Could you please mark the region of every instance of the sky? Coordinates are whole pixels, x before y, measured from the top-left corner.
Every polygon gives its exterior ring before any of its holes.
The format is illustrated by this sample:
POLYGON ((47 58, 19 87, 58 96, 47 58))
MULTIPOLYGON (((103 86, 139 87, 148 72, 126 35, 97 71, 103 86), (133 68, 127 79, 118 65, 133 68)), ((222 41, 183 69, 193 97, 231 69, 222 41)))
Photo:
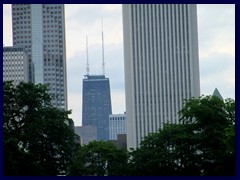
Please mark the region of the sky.
MULTIPOLYGON (((113 114, 121 114, 126 111, 125 106, 124 66, 123 49, 122 9, 120 4, 65 4, 65 24, 67 67, 68 106, 72 111, 71 117, 74 121, 76 127, 82 125, 82 81, 86 72, 86 36, 88 36, 88 56, 90 67, 90 74, 95 75, 100 75, 103 73, 102 68, 102 30, 101 19, 103 19, 104 43, 105 69, 105 76, 110 79, 112 110, 113 114)), ((199 63, 200 67, 200 81, 201 95, 211 95, 216 87, 223 97, 235 99, 235 4, 202 4, 197 6, 198 20, 199 63)), ((7 4, 3 4, 3 42, 4 46, 12 46, 11 6, 7 4)))

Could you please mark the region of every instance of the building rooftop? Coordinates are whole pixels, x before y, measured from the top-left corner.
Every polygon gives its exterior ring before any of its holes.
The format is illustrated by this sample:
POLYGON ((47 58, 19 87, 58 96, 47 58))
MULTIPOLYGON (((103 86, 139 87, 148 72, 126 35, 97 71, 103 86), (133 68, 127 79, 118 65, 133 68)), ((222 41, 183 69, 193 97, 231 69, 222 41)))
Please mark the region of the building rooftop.
POLYGON ((105 79, 105 76, 103 75, 86 75, 84 76, 88 79, 105 79))
POLYGON ((216 87, 212 95, 215 96, 219 97, 222 101, 223 99, 223 98, 217 88, 216 87))

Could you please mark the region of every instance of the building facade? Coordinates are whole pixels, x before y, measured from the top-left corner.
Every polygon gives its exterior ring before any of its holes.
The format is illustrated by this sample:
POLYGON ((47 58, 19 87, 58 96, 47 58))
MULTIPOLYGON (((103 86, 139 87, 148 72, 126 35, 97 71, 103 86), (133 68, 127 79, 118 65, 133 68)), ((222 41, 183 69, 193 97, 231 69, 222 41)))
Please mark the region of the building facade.
POLYGON ((97 140, 105 140, 105 141, 109 140, 109 114, 112 114, 111 104, 110 87, 109 79, 102 75, 94 76, 96 75, 86 75, 84 80, 83 78, 83 91, 82 112, 82 125, 85 126, 95 126, 97 129, 97 140))
POLYGON ((29 70, 29 76, 32 82, 36 84, 40 83, 45 84, 49 84, 50 89, 50 93, 52 96, 52 102, 54 106, 63 109, 67 109, 67 90, 66 67, 65 33, 64 6, 63 4, 12 4, 12 12, 13 46, 22 46, 25 48, 28 60, 30 64, 33 63, 33 68, 29 70))
POLYGON ((13 81, 13 83, 15 86, 17 85, 21 82, 29 82, 29 60, 28 62, 26 51, 25 53, 24 47, 3 47, 3 81, 13 81))
POLYGON ((86 145, 90 142, 96 140, 97 140, 97 128, 94 126, 75 126, 74 129, 75 133, 80 137, 80 140, 82 145, 86 145))
POLYGON ((178 111, 183 107, 184 99, 200 95, 199 67, 198 46, 197 19, 197 6, 193 4, 125 4, 122 6, 123 14, 124 55, 125 77, 126 106, 127 124, 127 141, 128 147, 136 148, 139 144, 144 136, 151 132, 157 132, 159 128, 162 128, 164 123, 179 123, 179 118, 178 111))
POLYGON ((126 114, 113 114, 109 115, 109 140, 117 140, 117 135, 120 134, 126 134, 126 114))
POLYGON ((127 149, 127 139, 126 134, 119 134, 118 133, 117 138, 116 140, 111 140, 109 141, 113 143, 119 148, 127 149))

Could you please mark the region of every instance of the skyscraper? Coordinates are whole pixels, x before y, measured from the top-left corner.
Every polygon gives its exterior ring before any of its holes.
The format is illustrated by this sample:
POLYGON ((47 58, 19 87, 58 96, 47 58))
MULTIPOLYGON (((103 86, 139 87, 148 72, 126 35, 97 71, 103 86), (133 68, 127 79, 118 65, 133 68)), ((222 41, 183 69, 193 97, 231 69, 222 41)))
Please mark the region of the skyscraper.
POLYGON ((190 4, 123 4, 123 22, 125 74, 127 129, 127 141, 128 147, 137 147, 144 136, 151 132, 157 132, 158 129, 163 127, 163 123, 179 123, 179 117, 178 112, 183 106, 184 99, 200 95, 199 69, 198 48, 197 19, 197 14, 196 5, 190 4))
POLYGON ((117 135, 120 134, 126 134, 126 114, 112 114, 110 115, 109 116, 109 139, 112 140, 117 140, 117 135))
POLYGON ((41 83, 50 85, 50 93, 53 97, 52 102, 54 106, 60 108, 67 109, 67 90, 66 67, 65 33, 64 8, 64 4, 12 4, 12 17, 13 39, 13 46, 16 46, 20 45, 24 47, 27 54, 27 57, 30 63, 28 64, 33 64, 33 68, 29 68, 29 76, 35 84, 41 83))
POLYGON ((87 125, 93 126, 97 128, 97 140, 109 140, 109 115, 112 114, 111 104, 110 89, 110 85, 109 80, 107 77, 106 79, 104 75, 88 75, 84 76, 86 77, 83 81, 83 94, 82 115, 82 125, 85 126, 89 126, 87 125))
POLYGON ((13 81, 13 83, 15 86, 19 84, 21 82, 29 82, 29 64, 26 53, 24 49, 24 47, 3 47, 3 81, 13 81))

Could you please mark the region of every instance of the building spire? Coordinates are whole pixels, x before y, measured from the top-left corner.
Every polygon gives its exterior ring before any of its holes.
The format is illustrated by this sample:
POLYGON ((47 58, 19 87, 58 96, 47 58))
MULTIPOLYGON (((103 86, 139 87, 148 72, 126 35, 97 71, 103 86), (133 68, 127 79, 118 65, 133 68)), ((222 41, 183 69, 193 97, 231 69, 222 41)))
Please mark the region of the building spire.
POLYGON ((103 75, 105 75, 105 68, 104 55, 104 40, 103 27, 103 19, 101 19, 102 31, 102 65, 103 75))
POLYGON ((216 96, 222 100, 224 100, 222 96, 216 87, 212 95, 215 96, 216 96))
POLYGON ((89 65, 88 52, 88 36, 86 36, 86 56, 87 62, 86 66, 87 76, 89 75, 89 65))

